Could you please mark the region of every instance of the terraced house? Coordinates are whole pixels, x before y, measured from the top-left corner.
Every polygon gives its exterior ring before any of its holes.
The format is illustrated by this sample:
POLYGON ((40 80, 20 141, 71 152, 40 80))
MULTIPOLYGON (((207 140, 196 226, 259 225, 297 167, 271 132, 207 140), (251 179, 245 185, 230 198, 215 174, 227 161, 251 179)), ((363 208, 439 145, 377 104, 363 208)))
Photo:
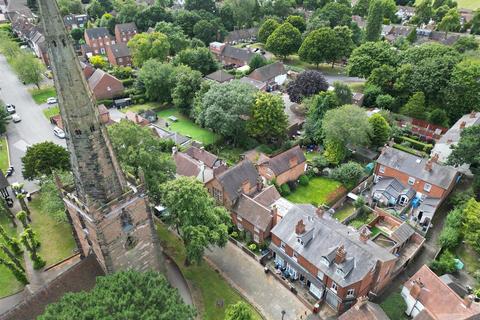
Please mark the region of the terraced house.
MULTIPOLYGON (((404 250, 407 242, 412 242, 417 235, 409 225, 405 224, 396 232, 395 237, 398 241, 394 247, 386 248, 373 238, 367 225, 356 231, 323 214, 313 206, 309 205, 294 205, 271 231, 272 241, 270 247, 274 254, 274 264, 275 272, 283 279, 288 279, 290 284, 297 289, 303 291, 302 297, 310 297, 312 305, 319 302, 325 302, 338 312, 342 313, 354 305, 359 297, 376 295, 382 291, 389 283, 393 276, 397 274, 411 258, 411 250, 404 250), (404 255, 408 255, 408 259, 402 259, 404 255)), ((420 242, 417 247, 421 246, 420 242)))

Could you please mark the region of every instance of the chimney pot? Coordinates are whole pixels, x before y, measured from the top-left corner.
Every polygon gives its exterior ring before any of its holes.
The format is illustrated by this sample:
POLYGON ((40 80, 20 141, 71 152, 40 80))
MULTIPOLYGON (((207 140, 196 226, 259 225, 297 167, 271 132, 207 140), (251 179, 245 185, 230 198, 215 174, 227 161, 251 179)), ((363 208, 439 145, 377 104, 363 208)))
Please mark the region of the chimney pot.
POLYGON ((420 278, 417 280, 413 280, 412 282, 412 286, 410 290, 410 295, 413 297, 411 298, 417 299, 420 295, 421 291, 424 286, 420 279, 420 278))
POLYGON ((433 164, 432 160, 429 159, 429 161, 428 159, 425 165, 425 170, 430 171, 432 170, 432 162, 433 164))
POLYGON ((365 243, 369 240, 371 233, 371 231, 365 226, 360 232, 360 240, 364 243, 365 243))
POLYGON ((466 121, 462 121, 460 125, 460 129, 464 129, 466 125, 466 121))
POLYGON ((364 306, 368 301, 368 297, 366 296, 360 296, 357 300, 356 305, 355 303, 355 308, 356 310, 360 310, 362 306, 364 306))
POLYGON ((336 252, 335 261, 336 264, 340 264, 344 262, 346 257, 346 252, 343 245, 341 245, 337 250, 336 252))
POLYGON ((470 307, 474 299, 474 296, 472 295, 468 295, 464 297, 463 301, 464 305, 468 308, 470 307))

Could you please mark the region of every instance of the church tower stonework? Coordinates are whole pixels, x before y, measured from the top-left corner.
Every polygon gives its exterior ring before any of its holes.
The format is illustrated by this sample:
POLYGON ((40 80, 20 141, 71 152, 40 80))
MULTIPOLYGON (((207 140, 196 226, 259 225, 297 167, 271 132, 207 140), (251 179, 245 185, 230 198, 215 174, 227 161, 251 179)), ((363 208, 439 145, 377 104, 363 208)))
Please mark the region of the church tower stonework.
POLYGON ((151 269, 158 270, 162 269, 160 248, 151 213, 148 206, 143 186, 134 186, 127 183, 112 148, 105 127, 101 122, 96 102, 83 74, 78 60, 65 28, 56 0, 39 0, 40 17, 44 29, 46 46, 53 73, 56 90, 74 177, 75 188, 62 188, 62 194, 74 231, 75 239, 83 257, 94 253, 103 269, 108 273, 130 268, 140 271, 151 269))

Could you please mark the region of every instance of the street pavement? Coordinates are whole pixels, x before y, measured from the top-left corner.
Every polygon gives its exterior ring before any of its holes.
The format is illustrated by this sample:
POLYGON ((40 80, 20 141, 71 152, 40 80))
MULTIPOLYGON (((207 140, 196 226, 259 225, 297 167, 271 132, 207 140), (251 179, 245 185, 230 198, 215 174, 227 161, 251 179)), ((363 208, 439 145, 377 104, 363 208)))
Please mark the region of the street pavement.
POLYGON ((65 141, 58 138, 53 134, 53 127, 42 112, 42 106, 37 105, 28 91, 28 87, 22 84, 8 64, 4 56, 0 55, 0 98, 6 104, 15 104, 17 113, 21 117, 22 121, 18 123, 9 123, 7 130, 7 134, 11 165, 15 168, 15 172, 9 179, 10 183, 17 182, 25 182, 25 190, 31 192, 37 190, 38 186, 33 181, 24 181, 21 173, 22 169, 22 164, 21 159, 24 155, 28 147, 34 144, 46 141, 51 141, 66 147, 65 141))
POLYGON ((306 315, 311 313, 293 294, 271 275, 265 274, 262 266, 244 253, 242 250, 228 242, 225 248, 215 247, 205 253, 207 260, 213 264, 217 269, 221 270, 222 275, 228 279, 247 299, 250 302, 254 304, 267 319, 280 319, 289 320, 306 319, 306 315), (285 316, 282 318, 282 310, 286 311, 285 316))

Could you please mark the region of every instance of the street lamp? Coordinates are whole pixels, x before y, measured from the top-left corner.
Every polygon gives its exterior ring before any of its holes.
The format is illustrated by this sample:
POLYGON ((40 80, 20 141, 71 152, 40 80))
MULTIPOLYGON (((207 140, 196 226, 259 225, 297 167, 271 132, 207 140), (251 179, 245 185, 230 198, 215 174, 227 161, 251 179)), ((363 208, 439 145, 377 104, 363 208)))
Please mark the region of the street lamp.
POLYGON ((281 311, 282 316, 282 320, 284 320, 284 316, 286 313, 286 311, 284 310, 281 311))

